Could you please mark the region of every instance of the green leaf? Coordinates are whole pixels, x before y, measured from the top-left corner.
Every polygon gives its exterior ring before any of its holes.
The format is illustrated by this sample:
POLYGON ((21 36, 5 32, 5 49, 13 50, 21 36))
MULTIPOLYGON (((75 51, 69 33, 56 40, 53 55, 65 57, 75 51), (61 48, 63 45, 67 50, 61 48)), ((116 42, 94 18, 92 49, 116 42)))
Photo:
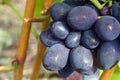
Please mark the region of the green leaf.
POLYGON ((1 28, 0 29, 0 46, 2 43, 2 46, 7 47, 11 46, 12 44, 12 38, 10 32, 1 28))
POLYGON ((120 67, 118 66, 117 66, 110 80, 120 80, 120 67))

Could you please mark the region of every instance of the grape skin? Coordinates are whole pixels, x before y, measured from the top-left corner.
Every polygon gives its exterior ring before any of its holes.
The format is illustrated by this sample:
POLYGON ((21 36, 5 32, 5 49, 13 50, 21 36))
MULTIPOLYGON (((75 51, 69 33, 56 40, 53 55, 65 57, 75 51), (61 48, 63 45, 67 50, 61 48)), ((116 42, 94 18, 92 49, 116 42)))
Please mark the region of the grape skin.
POLYGON ((111 69, 115 64, 116 66, 117 61, 118 63, 118 58, 120 51, 119 47, 120 45, 119 41, 118 40, 114 40, 114 41, 105 42, 101 44, 98 48, 96 52, 98 61, 101 69, 111 69))
POLYGON ((111 15, 114 16, 120 23, 120 2, 116 2, 118 3, 113 4, 111 10, 111 15))
POLYGON ((62 69, 58 71, 59 75, 63 77, 69 77, 74 71, 74 70, 71 65, 69 58, 67 64, 63 69, 62 69))
POLYGON ((97 47, 99 45, 100 41, 98 37, 96 36, 94 31, 92 30, 86 30, 88 31, 84 31, 82 35, 81 39, 83 46, 84 46, 89 49, 93 49, 97 47))
MULTIPOLYGON (((58 71, 58 74, 66 79, 74 80, 78 80, 81 79, 72 73, 77 72, 84 75, 86 75, 82 78, 88 80, 96 79, 98 80, 99 76, 98 72, 97 74, 95 73, 99 65, 99 69, 103 69, 107 70, 112 68, 120 59, 120 42, 114 39, 120 38, 120 14, 119 16, 120 11, 120 9, 119 11, 120 5, 119 0, 113 1, 114 5, 112 6, 111 13, 110 12, 110 6, 109 8, 107 3, 102 10, 98 10, 94 5, 87 3, 91 1, 87 0, 65 0, 61 3, 55 3, 49 8, 50 15, 53 21, 49 24, 49 28, 41 33, 40 38, 41 42, 48 47, 43 58, 43 67, 50 71, 58 71), (98 15, 104 15, 99 19, 98 20, 98 15), (110 16, 104 16, 106 15, 112 15, 110 16), (69 77, 73 75, 73 78, 69 77), (94 59, 93 61, 94 57, 95 55, 95 61, 94 59)), ((105 2, 100 1, 101 4, 105 2)))
POLYGON ((81 39, 80 41, 81 37, 81 32, 70 32, 65 41, 65 45, 69 48, 73 48, 77 47, 80 43, 81 39))
POLYGON ((85 1, 79 1, 81 0, 72 1, 66 0, 62 2, 65 3, 72 7, 74 7, 81 6, 85 4, 85 1))
POLYGON ((120 32, 120 25, 118 21, 118 20, 111 16, 104 16, 98 20, 97 21, 95 27, 95 31, 96 33, 99 38, 105 41, 109 41, 114 40, 119 36, 120 32))
POLYGON ((89 3, 84 5, 87 6, 95 10, 98 16, 99 14, 100 16, 100 12, 93 4, 89 3))
POLYGON ((65 3, 57 3, 53 4, 50 8, 50 14, 53 20, 56 21, 65 21, 67 16, 68 11, 72 8, 71 7, 65 3))
POLYGON ((43 44, 49 47, 53 45, 61 42, 61 41, 53 36, 51 32, 50 28, 44 31, 40 34, 40 39, 43 44))
POLYGON ((75 30, 86 30, 92 27, 95 22, 96 22, 97 18, 97 14, 95 10, 87 6, 77 6, 79 7, 72 8, 70 12, 68 14, 67 21, 71 28, 75 30))
POLYGON ((51 27, 51 31, 54 36, 59 39, 65 39, 69 33, 69 29, 66 23, 59 21, 55 22, 54 22, 51 27))
POLYGON ((79 46, 71 50, 70 55, 70 60, 72 67, 76 70, 80 72, 80 71, 83 72, 81 71, 86 71, 90 69, 91 67, 92 69, 93 63, 93 59, 92 54, 90 50, 86 48, 81 45, 82 46, 79 46))
POLYGON ((120 2, 120 0, 116 0, 116 2, 120 2))
POLYGON ((89 75, 87 76, 92 75, 95 73, 96 73, 98 66, 96 66, 97 64, 96 65, 95 60, 92 61, 94 61, 92 67, 87 70, 77 70, 78 72, 84 74, 85 75, 89 75))
POLYGON ((63 69, 67 63, 68 58, 69 54, 69 49, 64 46, 63 44, 59 43, 60 44, 56 44, 52 46, 47 49, 43 58, 43 65, 47 70, 54 71, 63 69))

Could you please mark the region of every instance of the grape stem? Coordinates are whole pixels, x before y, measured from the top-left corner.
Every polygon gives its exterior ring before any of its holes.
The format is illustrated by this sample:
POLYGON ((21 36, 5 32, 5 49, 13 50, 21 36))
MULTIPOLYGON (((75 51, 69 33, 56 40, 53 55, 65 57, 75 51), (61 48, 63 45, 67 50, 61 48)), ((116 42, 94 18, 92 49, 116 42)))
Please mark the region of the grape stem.
POLYGON ((106 0, 99 0, 102 2, 106 2, 106 0))
POLYGON ((115 70, 116 66, 113 67, 113 68, 109 70, 104 70, 102 74, 103 75, 101 75, 99 80, 110 80, 110 79, 112 75, 115 70))
POLYGON ((102 16, 98 16, 98 19, 102 18, 102 16))
POLYGON ((48 17, 49 19, 49 15, 45 15, 47 16, 44 16, 40 18, 24 18, 25 21, 30 22, 42 22, 46 20, 48 17))
POLYGON ((92 3, 100 10, 104 7, 107 2, 107 0, 105 3, 101 4, 100 3, 98 0, 90 0, 91 4, 92 3))
MULTIPOLYGON (((37 80, 38 75, 40 71, 39 71, 41 66, 44 53, 46 49, 46 46, 42 44, 42 43, 38 38, 38 43, 37 52, 35 60, 32 74, 30 80, 37 80)), ((43 22, 41 28, 41 32, 45 30, 48 26, 49 25, 50 17, 45 21, 43 22)))
POLYGON ((111 7, 113 2, 112 0, 109 0, 108 7, 111 7))

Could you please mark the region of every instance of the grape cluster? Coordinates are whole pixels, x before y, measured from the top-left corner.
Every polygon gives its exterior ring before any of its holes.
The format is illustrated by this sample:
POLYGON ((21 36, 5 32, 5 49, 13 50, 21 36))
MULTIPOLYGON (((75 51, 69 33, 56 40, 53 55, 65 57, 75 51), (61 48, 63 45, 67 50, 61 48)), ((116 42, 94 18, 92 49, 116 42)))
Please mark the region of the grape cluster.
POLYGON ((108 6, 108 4, 104 5, 104 7, 100 10, 95 7, 90 1, 91 0, 64 0, 63 2, 55 3, 50 7, 50 15, 52 19, 47 29, 40 34, 40 39, 44 45, 48 47, 43 58, 43 65, 47 70, 52 71, 58 71, 58 72, 61 76, 66 77, 70 76, 74 71, 76 71, 85 75, 89 75, 94 74, 97 70, 98 68, 101 69, 107 70, 112 68, 120 59, 120 36, 119 38, 120 32, 120 1, 118 0, 114 3, 114 1, 111 6, 108 6))

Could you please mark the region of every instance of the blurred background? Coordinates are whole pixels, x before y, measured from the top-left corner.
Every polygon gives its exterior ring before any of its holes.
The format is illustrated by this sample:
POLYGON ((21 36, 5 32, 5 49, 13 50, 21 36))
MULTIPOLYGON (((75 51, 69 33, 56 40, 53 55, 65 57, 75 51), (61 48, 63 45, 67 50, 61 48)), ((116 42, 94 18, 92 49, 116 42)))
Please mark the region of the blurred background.
MULTIPOLYGON (((15 57, 16 52, 19 40, 21 29, 22 24, 22 20, 21 17, 23 17, 24 13, 25 6, 26 2, 26 0, 0 0, 0 66, 6 65, 10 65, 13 60, 15 57), (6 2, 7 1, 9 2, 6 2)), ((37 46, 37 42, 34 35, 31 32, 30 36, 28 48, 27 53, 28 54, 27 57, 24 68, 24 71, 23 76, 24 74, 23 80, 30 80, 30 77, 32 72, 34 61, 36 56, 37 46)), ((69 78, 64 79, 57 74, 57 72, 50 72, 44 69, 43 66, 41 66, 40 73, 38 77, 38 79, 43 80, 80 80, 79 75, 79 74, 75 72, 75 76, 71 76, 73 77, 77 77, 75 78, 69 78), (77 78, 78 76, 78 79, 75 79, 77 78)), ((9 72, 0 72, 0 80, 14 80, 13 70, 11 73, 11 71, 9 72)), ((32 25, 38 32, 38 33, 40 32, 39 29, 41 25, 40 23, 33 23, 32 25)))
MULTIPOLYGON (((25 7, 25 1, 27 0, 8 0, 12 5, 6 4, 4 1, 6 0, 0 0, 0 66, 3 65, 10 65, 15 56, 18 43, 21 30, 22 20, 21 21, 20 16, 17 15, 14 9, 15 7, 23 16, 25 7), (15 6, 13 8, 12 4, 13 5, 15 6)), ((24 76, 23 80, 31 80, 29 79, 32 72, 33 65, 36 54, 37 46, 37 42, 35 38, 32 33, 30 35, 28 51, 28 54, 24 69, 24 76)), ((47 71, 42 67, 40 71, 39 79, 40 78, 44 80, 49 80, 46 78, 50 77, 54 78, 58 76, 55 71, 52 73, 47 71)), ((0 80, 13 80, 13 72, 0 72, 0 80)), ((40 27, 40 23, 35 23, 33 24, 34 28, 38 28, 40 27)), ((51 80, 53 80, 52 78, 51 80)), ((38 32, 39 34, 39 31, 38 32)))
MULTIPOLYGON (((19 41, 20 34, 21 30, 22 22, 22 16, 23 18, 25 8, 26 0, 0 0, 0 66, 6 65, 10 65, 13 60, 15 57, 16 52, 19 41)), ((30 80, 30 77, 32 73, 34 62, 36 56, 37 50, 37 42, 35 36, 34 36, 31 31, 29 42, 27 53, 27 58, 25 63, 23 75, 24 75, 23 80, 30 80)), ((67 78, 63 78, 58 75, 57 72, 50 72, 44 69, 42 65, 41 64, 41 69, 38 71, 40 72, 38 78, 38 80, 80 80, 81 76, 81 75, 75 72, 71 76, 67 78)), ((0 72, 0 80, 14 80, 14 74, 13 70, 12 72, 0 72)), ((113 76, 111 79, 111 80, 115 80, 117 78, 116 80, 119 80, 119 79, 120 76, 118 76, 120 72, 120 62, 119 64, 119 68, 117 67, 113 76)), ((32 26, 33 27, 37 30, 38 33, 40 33, 40 29, 41 23, 33 23, 32 26)), ((83 79, 86 80, 99 80, 97 79, 92 79, 91 77, 87 76, 87 79, 83 79)), ((61 1, 59 0, 53 0, 56 1, 61 1)), ((43 0, 39 0, 41 1, 43 0)))

